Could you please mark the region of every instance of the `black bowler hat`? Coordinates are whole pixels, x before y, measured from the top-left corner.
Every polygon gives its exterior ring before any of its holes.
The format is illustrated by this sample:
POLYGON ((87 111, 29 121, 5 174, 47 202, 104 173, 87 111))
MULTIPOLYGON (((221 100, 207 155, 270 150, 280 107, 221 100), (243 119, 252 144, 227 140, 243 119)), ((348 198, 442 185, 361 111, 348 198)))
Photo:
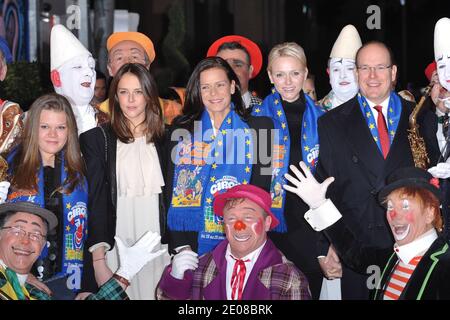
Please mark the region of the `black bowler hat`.
POLYGON ((378 198, 379 202, 383 204, 386 197, 393 191, 400 188, 405 187, 416 187, 425 189, 431 192, 436 196, 439 201, 442 201, 442 197, 441 192, 439 188, 439 180, 435 178, 426 170, 415 167, 405 167, 397 170, 388 176, 387 180, 387 184, 379 193, 378 198))

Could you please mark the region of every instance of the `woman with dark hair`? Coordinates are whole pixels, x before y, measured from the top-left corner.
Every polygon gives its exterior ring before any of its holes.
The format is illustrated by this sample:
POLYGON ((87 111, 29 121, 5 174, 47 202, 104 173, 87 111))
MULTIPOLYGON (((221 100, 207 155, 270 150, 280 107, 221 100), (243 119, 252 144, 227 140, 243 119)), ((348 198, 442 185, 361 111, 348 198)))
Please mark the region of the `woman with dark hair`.
MULTIPOLYGON (((162 199, 164 182, 163 176, 161 142, 164 136, 164 125, 156 84, 146 68, 139 64, 126 64, 119 69, 110 86, 109 99, 111 114, 111 123, 90 130, 80 135, 80 144, 87 166, 89 189, 89 206, 91 211, 96 213, 89 218, 90 233, 87 241, 89 250, 92 254, 93 263, 97 285, 101 285, 110 278, 118 265, 117 249, 114 245, 114 236, 119 236, 127 241, 129 245, 133 243, 149 230, 163 234, 165 222, 165 212, 162 199)), ((133 280, 127 292, 131 299, 154 299, 154 290, 165 265, 169 262, 167 254, 154 260, 143 268, 133 280)), ((86 289, 93 289, 87 285, 86 289)))
POLYGON ((47 237, 47 245, 43 252, 34 265, 32 272, 39 280, 46 282, 53 292, 53 298, 58 299, 71 299, 75 297, 75 292, 80 289, 81 275, 83 268, 83 249, 87 231, 87 207, 88 193, 85 175, 85 167, 81 155, 77 134, 76 120, 70 104, 66 98, 58 94, 53 93, 42 96, 35 101, 28 112, 23 133, 16 148, 8 155, 10 188, 7 202, 26 201, 31 201, 55 213, 58 219, 58 227, 55 233, 49 233, 47 237))
POLYGON ((251 116, 242 101, 238 78, 226 61, 219 57, 211 57, 203 60, 196 66, 187 84, 185 102, 182 115, 174 119, 169 141, 171 156, 166 181, 169 235, 170 239, 169 245, 172 250, 187 245, 200 254, 211 251, 224 237, 223 224, 212 212, 212 204, 215 196, 236 185, 250 183, 269 190, 271 177, 270 134, 273 124, 269 118, 262 117, 258 118, 251 116))

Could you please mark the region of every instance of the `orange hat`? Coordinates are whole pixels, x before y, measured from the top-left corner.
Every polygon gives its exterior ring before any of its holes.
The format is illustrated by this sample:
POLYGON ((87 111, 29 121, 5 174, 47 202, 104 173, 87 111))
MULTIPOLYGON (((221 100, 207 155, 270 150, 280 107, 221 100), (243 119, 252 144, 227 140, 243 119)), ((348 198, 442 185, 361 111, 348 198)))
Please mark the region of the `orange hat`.
POLYGON ((437 68, 436 61, 434 61, 428 65, 425 70, 425 74, 429 81, 431 81, 431 78, 434 71, 438 69, 437 68))
POLYGON ((148 56, 151 64, 155 58, 155 52, 153 42, 147 36, 142 33, 138 32, 115 32, 108 37, 107 44, 107 48, 108 52, 117 44, 122 41, 133 41, 141 45, 144 49, 148 56))
POLYGON ((248 52, 250 56, 250 62, 253 67, 253 71, 251 75, 251 79, 252 78, 256 77, 260 71, 262 66, 262 54, 260 49, 257 44, 245 37, 237 35, 230 35, 221 38, 215 41, 210 47, 207 52, 207 57, 216 56, 219 48, 223 43, 230 42, 237 42, 243 46, 248 52))

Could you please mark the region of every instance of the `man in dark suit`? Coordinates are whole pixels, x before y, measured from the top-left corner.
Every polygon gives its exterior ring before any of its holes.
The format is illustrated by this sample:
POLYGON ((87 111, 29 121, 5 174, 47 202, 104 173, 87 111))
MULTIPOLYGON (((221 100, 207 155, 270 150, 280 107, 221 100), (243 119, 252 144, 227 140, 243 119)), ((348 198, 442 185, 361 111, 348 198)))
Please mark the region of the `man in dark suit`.
MULTIPOLYGON (((336 180, 329 189, 329 195, 341 213, 345 222, 357 239, 366 245, 385 246, 393 245, 394 241, 385 220, 384 210, 375 197, 384 185, 387 176, 398 168, 415 165, 407 136, 408 118, 415 105, 401 98, 392 90, 398 67, 394 63, 390 49, 382 42, 369 42, 359 49, 356 56, 357 76, 360 91, 354 98, 321 117, 318 122, 320 147, 320 154, 317 175, 320 180, 333 175, 336 180)), ((342 282, 342 299, 367 299, 374 280, 378 275, 368 270, 368 274, 363 275, 355 273, 344 266, 342 282)), ((437 162, 439 151, 435 135, 437 123, 436 116, 427 110, 419 118, 420 132, 425 141, 428 155, 433 165, 437 162)), ((319 254, 327 255, 329 243, 324 238, 319 245, 319 254)), ((333 270, 325 271, 325 276, 333 277, 333 270)))

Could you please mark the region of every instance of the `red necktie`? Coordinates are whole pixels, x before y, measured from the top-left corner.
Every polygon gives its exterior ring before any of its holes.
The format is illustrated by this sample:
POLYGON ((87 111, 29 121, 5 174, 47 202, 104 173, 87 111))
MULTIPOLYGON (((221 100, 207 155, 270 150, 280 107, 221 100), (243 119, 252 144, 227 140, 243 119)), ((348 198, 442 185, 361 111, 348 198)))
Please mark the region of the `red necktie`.
POLYGON ((234 267, 231 279, 231 285, 232 291, 231 298, 232 300, 236 300, 236 292, 237 294, 237 300, 242 300, 243 287, 246 273, 246 269, 245 262, 249 262, 250 260, 249 259, 245 260, 237 259, 232 256, 231 256, 235 261, 234 267))
POLYGON ((390 145, 390 141, 386 124, 384 116, 382 112, 382 106, 377 105, 373 108, 378 112, 377 125, 378 133, 380 141, 382 152, 385 160, 387 156, 389 151, 390 145))

